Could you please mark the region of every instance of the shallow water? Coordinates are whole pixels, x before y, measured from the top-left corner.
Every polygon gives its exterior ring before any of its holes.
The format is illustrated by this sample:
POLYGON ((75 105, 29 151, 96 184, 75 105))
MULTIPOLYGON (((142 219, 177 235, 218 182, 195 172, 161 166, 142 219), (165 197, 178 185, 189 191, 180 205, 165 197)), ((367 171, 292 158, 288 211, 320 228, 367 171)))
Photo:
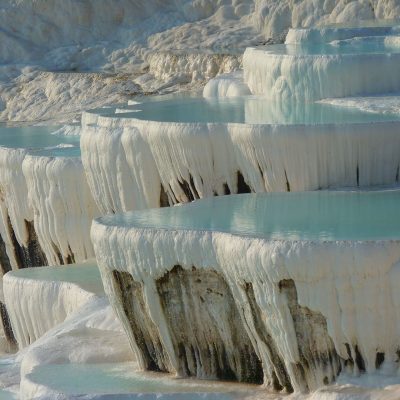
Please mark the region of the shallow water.
POLYGON ((361 19, 357 21, 354 20, 345 22, 335 23, 329 23, 322 26, 318 28, 310 28, 312 29, 316 29, 333 28, 337 29, 341 28, 343 29, 360 28, 364 29, 373 28, 385 28, 390 29, 390 28, 399 26, 400 22, 399 19, 371 19, 367 20, 361 19))
POLYGON ((114 364, 69 364, 45 365, 35 368, 29 376, 30 381, 43 384, 56 392, 72 395, 91 393, 90 394, 158 393, 212 392, 219 392, 218 397, 212 397, 221 400, 227 400, 233 397, 223 392, 234 392, 253 391, 258 389, 250 385, 204 381, 198 381, 186 379, 174 379, 172 375, 156 373, 145 373, 135 372, 137 365, 131 362, 114 364))
POLYGON ((360 110, 334 106, 329 104, 298 102, 280 102, 254 96, 247 96, 232 98, 207 98, 187 96, 154 102, 148 102, 127 107, 126 110, 133 111, 112 115, 116 118, 133 118, 151 121, 189 123, 235 123, 258 124, 334 124, 361 123, 400 120, 400 115, 394 114, 375 114, 360 110))
POLYGON ((321 241, 354 240, 360 241, 400 239, 400 190, 387 190, 388 191, 352 192, 335 192, 323 191, 311 192, 248 194, 202 199, 183 206, 149 210, 106 216, 99 219, 104 224, 139 228, 178 229, 216 231, 281 240, 304 240, 321 241))
POLYGON ((371 36, 367 37, 357 37, 344 40, 339 40, 328 43, 312 43, 314 42, 298 44, 283 44, 271 45, 260 47, 265 52, 276 55, 310 56, 315 55, 321 56, 328 55, 340 55, 383 54, 400 53, 400 48, 398 44, 396 45, 393 39, 399 37, 395 36, 386 37, 384 36, 371 36), (391 41, 386 42, 385 39, 390 39, 391 41))
POLYGON ((25 126, 11 127, 0 125, 0 146, 11 148, 21 148, 29 150, 30 154, 52 156, 80 156, 79 136, 65 136, 51 134, 61 127, 59 126, 25 126))
POLYGON ((20 363, 16 361, 15 355, 6 355, 2 354, 0 357, 0 400, 8 400, 20 398, 16 394, 18 387, 20 376, 19 371, 20 367, 20 363))
POLYGON ((81 264, 71 264, 67 266, 41 267, 19 269, 8 273, 15 277, 46 281, 69 282, 77 284, 79 286, 92 292, 102 292, 103 290, 102 282, 97 264, 94 262, 88 262, 81 264))

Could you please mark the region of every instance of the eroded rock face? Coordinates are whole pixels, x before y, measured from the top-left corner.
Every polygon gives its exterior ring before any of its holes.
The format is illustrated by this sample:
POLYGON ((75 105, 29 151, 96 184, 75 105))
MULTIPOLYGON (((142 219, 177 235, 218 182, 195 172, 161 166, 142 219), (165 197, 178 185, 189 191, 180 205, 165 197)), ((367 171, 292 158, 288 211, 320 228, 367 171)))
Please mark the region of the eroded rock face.
POLYGON ((241 320, 240 314, 230 289, 223 277, 215 271, 198 269, 184 270, 181 266, 176 266, 156 282, 157 288, 176 356, 178 360, 178 373, 182 376, 194 376, 198 378, 214 378, 244 382, 262 383, 263 378, 262 367, 241 320))
POLYGON ((340 358, 328 333, 326 319, 322 314, 299 305, 295 283, 290 279, 280 281, 276 286, 287 307, 287 315, 292 321, 296 337, 299 361, 293 363, 279 346, 281 332, 265 322, 270 316, 268 310, 262 309, 257 302, 252 283, 245 283, 240 287, 245 296, 241 299, 234 298, 233 292, 238 288, 231 288, 224 276, 215 270, 194 268, 185 269, 177 265, 161 277, 145 284, 135 281, 131 274, 114 270, 111 275, 114 304, 130 338, 132 347, 138 351, 144 368, 149 370, 176 372, 179 376, 209 379, 219 379, 262 384, 277 391, 292 392, 296 389, 306 392, 322 385, 334 382, 346 360, 340 358), (146 285, 155 289, 150 300, 146 296, 146 285), (149 303, 159 304, 156 308, 149 303))
POLYGON ((299 306, 296 287, 293 280, 287 279, 279 282, 279 286, 280 292, 286 296, 291 317, 292 317, 297 339, 297 345, 301 361, 293 366, 294 375, 293 379, 297 380, 299 384, 304 384, 307 390, 316 386, 323 375, 322 382, 325 384, 333 383, 341 371, 341 362, 339 357, 336 352, 333 342, 328 333, 326 319, 321 313, 315 312, 306 307, 299 306))
MULTIPOLYGON (((205 376, 201 360, 209 342, 215 343, 218 354, 235 354, 231 347, 239 348, 249 341, 252 347, 248 354, 256 354, 262 364, 263 384, 278 391, 311 392, 334 381, 342 369, 351 374, 379 374, 381 369, 397 375, 399 347, 398 320, 400 297, 399 285, 400 269, 400 242, 396 240, 343 240, 306 239, 302 240, 256 237, 238 234, 231 224, 232 233, 221 232, 227 225, 213 225, 210 232, 208 220, 192 229, 181 223, 188 215, 182 212, 181 219, 164 219, 150 213, 144 224, 144 212, 136 221, 131 215, 101 218, 93 222, 91 234, 106 293, 117 311, 126 331, 132 338, 132 347, 142 356, 132 334, 132 328, 122 306, 124 302, 131 308, 129 295, 124 301, 121 293, 110 289, 110 278, 116 269, 141 285, 145 310, 157 331, 172 368, 166 370, 188 375, 205 376), (229 313, 233 315, 227 324, 223 317, 229 313), (236 335, 242 328, 246 335, 236 335)), ((219 364, 221 358, 213 355, 216 364, 204 363, 209 374, 218 377, 218 368, 233 371, 235 380, 245 376, 246 367, 232 355, 234 363, 227 357, 219 364)), ((232 224, 253 221, 250 225, 257 236, 257 220, 247 219, 246 213, 234 212, 230 220, 232 224)), ((250 207, 258 219, 262 214, 260 207, 250 207)), ((202 214, 193 212, 190 217, 204 218, 202 214)), ((177 217, 177 211, 170 215, 165 210, 167 217, 177 217)), ((314 210, 310 210, 310 216, 314 216, 314 210)))
POLYGON ((143 284, 135 281, 129 273, 113 270, 112 286, 118 300, 116 304, 120 305, 120 309, 116 313, 125 320, 124 323, 129 328, 128 337, 132 347, 139 350, 143 368, 152 371, 168 371, 170 368, 169 360, 159 334, 157 327, 151 319, 144 297, 143 290, 143 284))
POLYGON ((216 272, 193 269, 188 271, 179 266, 175 267, 155 282, 159 298, 150 301, 159 301, 163 312, 162 316, 150 315, 143 293, 143 284, 134 281, 131 275, 125 272, 113 271, 113 288, 119 301, 113 303, 119 304, 118 314, 122 316, 124 325, 128 327, 128 333, 133 349, 139 349, 144 368, 151 370, 175 372, 184 377, 193 376, 199 378, 233 380, 243 382, 262 383, 263 375, 261 363, 252 345, 244 327, 230 289, 222 276, 216 272), (166 326, 167 331, 161 332, 161 326, 166 326), (170 347, 165 346, 165 342, 173 343, 170 347))
POLYGON ((290 377, 283 358, 279 351, 271 334, 263 322, 263 313, 257 303, 255 297, 252 283, 246 283, 243 288, 245 292, 249 307, 251 311, 250 316, 246 317, 252 319, 252 323, 254 327, 255 333, 258 336, 259 340, 265 348, 264 354, 266 353, 269 360, 269 368, 267 367, 267 363, 264 363, 264 384, 274 390, 279 391, 283 389, 289 392, 293 392, 293 388, 290 377))

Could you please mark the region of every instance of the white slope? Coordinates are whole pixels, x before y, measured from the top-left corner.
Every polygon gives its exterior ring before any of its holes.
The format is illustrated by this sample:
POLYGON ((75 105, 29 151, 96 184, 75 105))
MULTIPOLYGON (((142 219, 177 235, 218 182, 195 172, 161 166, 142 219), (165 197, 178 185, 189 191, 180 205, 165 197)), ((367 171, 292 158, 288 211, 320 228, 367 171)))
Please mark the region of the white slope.
POLYGON ((132 82, 131 77, 125 74, 113 74, 107 75, 95 73, 66 73, 46 72, 31 68, 23 68, 19 75, 10 81, 1 82, 1 73, 0 77, 0 96, 4 105, 3 109, 0 103, 0 120, 23 121, 37 121, 53 119, 62 120, 66 119, 70 121, 75 119, 83 109, 94 108, 107 104, 127 101, 133 95, 140 93, 140 87, 132 82))
MULTIPOLYGON (((200 74, 196 72, 208 57, 202 52, 221 53, 242 50, 247 46, 273 41, 282 41, 289 28, 339 22, 344 23, 362 19, 397 18, 400 14, 400 6, 394 0, 366 0, 343 1, 303 0, 298 2, 269 0, 161 0, 139 1, 119 0, 114 2, 90 0, 83 2, 76 0, 66 0, 61 3, 54 0, 3 0, 0 7, 0 120, 32 120, 58 118, 73 118, 69 114, 85 107, 91 107, 125 99, 127 95, 139 89, 129 81, 143 74, 150 66, 150 72, 136 82, 146 91, 163 89, 163 85, 155 78, 166 74, 158 71, 159 60, 165 59, 165 52, 173 53, 180 49, 184 53, 177 62, 169 60, 167 64, 169 85, 177 89, 180 84, 193 80, 209 78, 209 74, 200 74), (87 77, 64 77, 57 72, 90 71, 97 74, 87 77), (107 72, 113 75, 105 76, 96 72, 107 72), (187 58, 188 53, 199 53, 187 58)), ((210 69, 216 73, 222 67, 218 64, 210 69)))

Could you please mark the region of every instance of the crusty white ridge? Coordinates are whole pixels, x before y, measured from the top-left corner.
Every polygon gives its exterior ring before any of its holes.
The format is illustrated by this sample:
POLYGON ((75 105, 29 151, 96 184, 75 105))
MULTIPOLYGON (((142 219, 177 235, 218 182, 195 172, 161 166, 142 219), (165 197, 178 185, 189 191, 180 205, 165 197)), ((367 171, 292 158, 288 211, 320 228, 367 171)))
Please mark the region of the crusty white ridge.
MULTIPOLYGON (((19 350, 31 344, 52 328, 61 323, 70 315, 92 298, 95 297, 95 293, 86 287, 74 282, 69 282, 65 280, 54 280, 52 281, 29 276, 28 269, 24 276, 16 274, 10 273, 5 276, 3 282, 3 288, 6 301, 7 310, 13 327, 13 331, 18 344, 19 350)), ((73 265, 67 268, 80 268, 80 266, 73 265)), ((54 278, 58 277, 54 272, 54 278)))
POLYGON ((28 266, 23 264, 26 260, 17 259, 16 247, 27 248, 31 245, 30 241, 35 240, 35 251, 43 254, 48 264, 55 265, 80 261, 93 257, 93 249, 88 235, 91 219, 99 214, 89 190, 80 158, 59 157, 61 158, 30 156, 26 150, 16 149, 0 148, 0 183, 2 190, 2 230, 1 234, 6 246, 6 251, 12 268, 28 266), (31 237, 34 232, 35 238, 31 237))
POLYGON ((22 166, 28 189, 28 201, 33 210, 35 226, 39 241, 50 265, 54 265, 82 261, 93 257, 93 249, 87 232, 93 218, 99 214, 95 205, 87 184, 81 161, 78 157, 46 157, 26 156, 22 166))
POLYGON ((85 125, 81 137, 81 145, 82 161, 90 190, 99 210, 103 214, 122 210, 141 209, 159 206, 161 182, 150 148, 138 130, 120 126, 111 119, 105 120, 105 127, 97 126, 95 121, 102 118, 89 113, 84 113, 82 121, 85 125))
POLYGON ((400 160, 399 122, 385 122, 346 124, 288 125, 267 125, 200 123, 177 123, 157 122, 109 116, 99 116, 93 121, 94 115, 87 113, 83 118, 81 146, 82 160, 93 196, 102 213, 156 207, 162 204, 160 197, 162 190, 167 194, 169 205, 218 194, 235 193, 245 189, 238 186, 238 171, 243 177, 248 189, 254 192, 315 190, 320 188, 393 184, 397 183, 400 160))
POLYGON ((398 67, 400 63, 400 53, 394 53, 325 55, 323 54, 311 55, 285 54, 275 54, 267 49, 247 48, 243 57, 244 79, 253 94, 262 95, 272 98, 278 98, 286 101, 291 99, 313 101, 331 97, 343 97, 400 91, 400 78, 398 72, 398 67))
MULTIPOLYGON (((171 349, 170 333, 165 324, 165 317, 159 303, 155 282, 177 265, 189 271, 194 267, 206 271, 215 270, 223 276, 233 293, 244 320, 251 321, 248 300, 243 289, 246 282, 253 286, 256 303, 261 308, 263 328, 270 333, 287 369, 294 391, 314 390, 323 384, 325 371, 317 367, 301 378, 297 374, 295 365, 301 363, 295 330, 285 298, 281 292, 281 283, 287 280, 293 280, 297 293, 298 304, 322 315, 326 320, 328 333, 341 360, 343 368, 356 373, 360 366, 370 373, 375 371, 378 352, 384 353, 384 366, 395 374, 398 368, 396 363, 399 344, 398 333, 400 329, 397 318, 400 301, 398 282, 400 259, 400 245, 398 241, 354 242, 348 241, 326 242, 296 241, 279 241, 249 238, 215 232, 159 230, 104 224, 100 220, 93 223, 91 234, 106 290, 114 305, 120 301, 111 283, 113 270, 128 272, 136 282, 142 282, 147 309, 151 317, 157 324, 161 339, 170 358, 173 368, 178 368, 175 354, 171 349), (364 364, 344 362, 350 359, 357 360, 361 356, 364 364)), ((272 383, 272 372, 276 366, 263 342, 259 329, 249 323, 246 329, 259 356, 263 362, 264 383, 272 383)), ((331 372, 334 376, 336 368, 333 363, 331 372)), ((123 317, 126 331, 130 329, 123 317)), ((326 340, 321 334, 320 341, 326 340)))

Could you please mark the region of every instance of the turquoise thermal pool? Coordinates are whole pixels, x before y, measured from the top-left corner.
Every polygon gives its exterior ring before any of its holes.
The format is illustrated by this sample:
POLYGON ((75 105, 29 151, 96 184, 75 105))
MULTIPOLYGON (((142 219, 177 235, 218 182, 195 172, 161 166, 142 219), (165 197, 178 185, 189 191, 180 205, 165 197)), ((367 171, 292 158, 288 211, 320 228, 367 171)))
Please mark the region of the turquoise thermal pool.
POLYGON ((231 123, 292 125, 297 124, 342 124, 393 121, 400 121, 400 116, 395 114, 376 114, 356 109, 334 106, 329 104, 298 102, 283 102, 268 100, 261 97, 247 96, 232 98, 213 98, 191 97, 178 98, 155 102, 147 102, 130 106, 121 113, 117 113, 111 116, 117 118, 133 118, 142 120, 177 123, 231 123))
POLYGON ((66 282, 73 283, 90 292, 95 293, 103 293, 103 287, 101 277, 96 262, 92 262, 87 262, 80 264, 71 264, 67 266, 38 267, 32 268, 25 268, 9 272, 9 274, 16 278, 53 282, 55 281, 60 282, 66 282))
POLYGON ((68 136, 52 134, 61 126, 26 126, 10 127, 0 125, 0 146, 8 148, 19 148, 28 150, 30 154, 41 156, 71 156, 71 157, 80 155, 79 136, 68 136))
POLYGON ((207 398, 218 400, 229 400, 234 398, 226 392, 232 392, 255 391, 254 387, 248 385, 217 382, 202 382, 185 379, 174 379, 169 374, 134 372, 138 365, 131 363, 107 364, 69 364, 45 365, 35 368, 28 378, 31 382, 44 385, 56 393, 61 393, 69 395, 90 394, 117 394, 140 393, 195 393, 216 392, 207 398))
POLYGON ((385 191, 353 192, 349 191, 337 192, 323 191, 295 193, 282 193, 248 194, 203 199, 182 206, 134 212, 105 216, 99 219, 100 224, 140 229, 144 228, 174 230, 189 230, 225 232, 243 236, 253 236, 276 240, 335 241, 357 240, 355 241, 396 240, 400 239, 400 190, 387 190, 385 191))
POLYGON ((327 43, 319 43, 307 42, 300 44, 284 44, 270 45, 256 48, 263 50, 268 54, 302 56, 312 56, 316 55, 321 56, 339 55, 382 54, 393 54, 400 53, 400 36, 372 36, 368 37, 359 37, 341 40, 337 40, 327 43))

